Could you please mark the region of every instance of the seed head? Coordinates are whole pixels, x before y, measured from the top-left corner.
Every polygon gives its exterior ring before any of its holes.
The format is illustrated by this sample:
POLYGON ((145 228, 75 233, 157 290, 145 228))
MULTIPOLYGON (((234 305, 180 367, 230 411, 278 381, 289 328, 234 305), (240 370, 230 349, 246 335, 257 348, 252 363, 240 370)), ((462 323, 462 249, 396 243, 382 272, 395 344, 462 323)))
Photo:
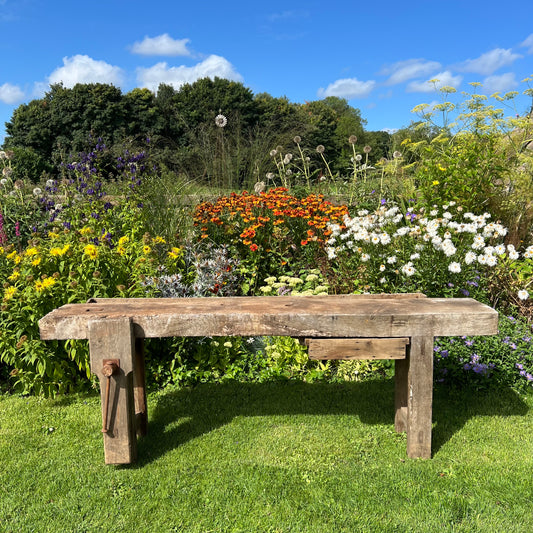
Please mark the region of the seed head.
POLYGON ((220 114, 215 117, 215 122, 216 126, 220 128, 224 128, 227 124, 227 119, 224 115, 220 114))
POLYGON ((348 140, 350 144, 354 145, 357 141, 357 137, 355 135, 351 135, 348 140))
POLYGON ((301 137, 299 136, 295 136, 293 139, 294 143, 299 144, 301 141, 301 137))
POLYGON ((371 146, 367 145, 363 148, 363 150, 366 154, 370 153, 371 149, 372 150, 371 146))
POLYGON ((326 148, 322 145, 318 145, 316 148, 316 152, 322 154, 324 153, 325 149, 326 148))

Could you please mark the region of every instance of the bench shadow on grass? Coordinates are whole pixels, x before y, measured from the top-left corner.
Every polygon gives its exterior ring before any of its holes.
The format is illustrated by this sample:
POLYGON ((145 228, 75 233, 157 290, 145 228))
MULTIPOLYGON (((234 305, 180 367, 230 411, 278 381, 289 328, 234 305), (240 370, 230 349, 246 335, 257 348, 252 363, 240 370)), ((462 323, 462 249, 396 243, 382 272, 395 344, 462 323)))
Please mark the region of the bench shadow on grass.
MULTIPOLYGON (((148 435, 140 439, 138 444, 139 452, 137 467, 141 467, 185 443, 229 423, 237 416, 327 415, 352 415, 366 425, 394 424, 394 382, 390 379, 352 383, 313 383, 291 382, 204 384, 191 389, 163 393, 148 404, 149 414, 148 435)), ((484 392, 470 390, 456 391, 440 388, 434 393, 432 448, 433 457, 473 416, 501 416, 524 415, 528 412, 528 405, 512 390, 484 392)))

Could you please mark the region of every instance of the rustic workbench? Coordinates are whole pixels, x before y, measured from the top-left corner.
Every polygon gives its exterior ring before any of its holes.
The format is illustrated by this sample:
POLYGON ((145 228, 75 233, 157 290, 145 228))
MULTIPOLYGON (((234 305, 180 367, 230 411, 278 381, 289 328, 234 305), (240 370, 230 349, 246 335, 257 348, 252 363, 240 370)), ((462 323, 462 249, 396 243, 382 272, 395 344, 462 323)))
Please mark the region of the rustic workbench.
POLYGON ((407 456, 429 458, 431 453, 434 336, 491 335, 497 333, 498 314, 495 310, 470 298, 426 298, 420 294, 398 294, 393 295, 354 295, 262 297, 227 297, 160 299, 97 299, 81 304, 67 304, 51 312, 39 321, 41 339, 89 339, 91 370, 99 377, 101 385, 105 462, 111 464, 126 464, 136 461, 136 436, 146 434, 147 426, 143 339, 152 337, 189 336, 288 336, 306 339, 310 357, 317 359, 395 359, 395 430, 407 433, 407 456))

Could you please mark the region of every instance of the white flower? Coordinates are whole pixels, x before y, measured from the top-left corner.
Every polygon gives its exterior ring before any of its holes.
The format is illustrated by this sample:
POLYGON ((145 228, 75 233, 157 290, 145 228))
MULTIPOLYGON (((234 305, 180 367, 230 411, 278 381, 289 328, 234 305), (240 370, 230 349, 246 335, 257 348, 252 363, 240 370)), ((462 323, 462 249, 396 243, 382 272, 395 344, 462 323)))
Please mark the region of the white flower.
POLYGON ((403 266, 401 270, 402 270, 402 273, 409 277, 413 275, 416 271, 413 266, 411 262, 409 262, 403 266))
POLYGON ((456 262, 452 262, 448 267, 448 270, 453 273, 460 273, 461 271, 461 267, 460 263, 456 262))
POLYGON ((361 256, 361 261, 366 262, 370 259, 370 255, 366 253, 363 253, 361 256))
POLYGON ((233 347, 232 346, 232 343, 230 341, 226 341, 228 342, 225 342, 223 346, 229 348, 233 347))
POLYGON ((382 284, 386 283, 386 281, 387 281, 385 277, 381 277, 383 278, 380 278, 379 282, 382 284))
POLYGON ((497 262, 497 257, 493 255, 488 255, 487 258, 486 264, 491 267, 496 266, 497 262))
POLYGON ((456 249, 451 240, 445 240, 442 245, 442 249, 446 256, 450 257, 454 255, 456 251, 456 249))
POLYGON ((454 216, 450 213, 448 212, 444 212, 446 213, 443 213, 443 218, 450 220, 454 216))
POLYGON ((396 263, 397 259, 396 256, 389 256, 391 257, 387 258, 387 263, 392 264, 396 263))
POLYGON ((384 264, 381 264, 380 266, 380 270, 381 272, 385 271, 386 267, 384 264))
POLYGON ((224 128, 227 124, 227 119, 224 115, 220 114, 215 117, 215 122, 216 126, 220 128, 224 128))
POLYGON ((475 253, 471 251, 470 251, 466 253, 465 258, 465 263, 469 265, 476 261, 477 257, 475 253))
POLYGON ((398 228, 395 233, 394 236, 403 236, 409 233, 410 229, 411 228, 407 227, 403 226, 405 227, 398 228))
POLYGON ((517 260, 519 258, 520 254, 515 250, 513 250, 509 252, 509 258, 512 260, 517 260))
POLYGON ((411 253, 410 259, 412 260, 416 260, 420 258, 420 254, 418 253, 413 253, 412 255, 411 253))
POLYGON ((33 190, 33 195, 36 196, 40 196, 42 194, 42 190, 38 187, 35 187, 33 190))
POLYGON ((522 300, 526 300, 529 298, 529 294, 527 290, 523 289, 519 291, 518 292, 518 298, 522 300))
POLYGON ((430 211, 430 216, 437 216, 438 212, 437 210, 434 210, 430 211))
POLYGON ((505 245, 501 244, 494 247, 494 252, 498 255, 504 255, 506 251, 505 245))
POLYGON ((385 232, 383 232, 380 236, 381 243, 382 245, 386 245, 390 243, 391 241, 391 237, 385 232))
POLYGON ((479 250, 485 247, 485 242, 482 236, 480 235, 476 235, 474 238, 472 246, 473 249, 478 250, 479 250))
POLYGON ((524 253, 524 258, 529 259, 533 258, 533 245, 527 248, 524 253))

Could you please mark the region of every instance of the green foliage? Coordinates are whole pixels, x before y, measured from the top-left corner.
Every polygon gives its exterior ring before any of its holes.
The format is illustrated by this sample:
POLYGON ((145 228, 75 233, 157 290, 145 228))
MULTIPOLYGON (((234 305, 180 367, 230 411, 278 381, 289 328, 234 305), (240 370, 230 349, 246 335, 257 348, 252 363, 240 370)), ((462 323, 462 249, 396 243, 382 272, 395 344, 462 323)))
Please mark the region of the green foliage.
POLYGON ((435 376, 436 380, 456 387, 467 386, 478 388, 498 388, 513 387, 519 390, 524 390, 533 384, 533 328, 524 319, 501 315, 499 322, 499 331, 497 336, 481 337, 444 338, 437 340, 435 350, 435 376))

